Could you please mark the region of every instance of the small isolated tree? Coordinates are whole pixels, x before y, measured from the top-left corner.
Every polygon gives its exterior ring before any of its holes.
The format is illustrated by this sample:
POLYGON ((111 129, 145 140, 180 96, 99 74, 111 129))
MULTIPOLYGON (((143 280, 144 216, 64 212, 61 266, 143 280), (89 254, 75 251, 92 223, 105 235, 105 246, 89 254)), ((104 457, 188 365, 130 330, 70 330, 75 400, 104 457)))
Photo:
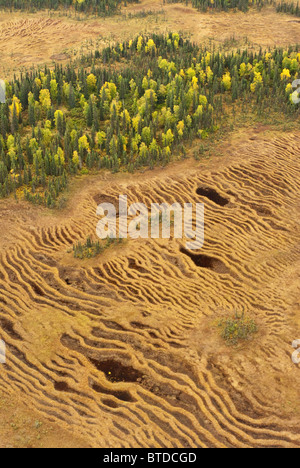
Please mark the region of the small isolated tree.
POLYGON ((96 137, 96 141, 100 149, 102 149, 103 144, 104 144, 106 139, 106 135, 104 131, 99 131, 101 132, 97 132, 96 137))
POLYGON ((97 80, 95 75, 91 73, 87 77, 87 84, 88 90, 90 94, 94 92, 96 88, 97 80))
POLYGON ((144 127, 142 130, 142 135, 141 133, 142 139, 142 141, 148 146, 150 145, 151 141, 151 129, 148 127, 144 127))
POLYGON ((169 147, 172 143, 174 139, 174 137, 173 133, 170 128, 165 135, 165 133, 162 134, 162 138, 163 144, 165 147, 169 147))
POLYGON ((54 114, 55 124, 56 128, 61 135, 63 134, 63 118, 64 116, 62 111, 61 110, 57 110, 54 114))
POLYGON ((79 169, 78 168, 81 164, 80 158, 78 152, 76 151, 73 152, 72 162, 75 170, 79 169))
POLYGON ((51 107, 51 100, 50 93, 48 89, 43 89, 40 91, 39 98, 40 102, 43 109, 46 111, 51 107))
POLYGON ((55 79, 52 79, 50 82, 50 92, 51 98, 53 102, 56 102, 58 94, 58 85, 55 79))
POLYGON ((232 82, 230 72, 227 72, 223 75, 222 79, 222 83, 224 87, 225 90, 228 91, 232 88, 231 87, 232 82))

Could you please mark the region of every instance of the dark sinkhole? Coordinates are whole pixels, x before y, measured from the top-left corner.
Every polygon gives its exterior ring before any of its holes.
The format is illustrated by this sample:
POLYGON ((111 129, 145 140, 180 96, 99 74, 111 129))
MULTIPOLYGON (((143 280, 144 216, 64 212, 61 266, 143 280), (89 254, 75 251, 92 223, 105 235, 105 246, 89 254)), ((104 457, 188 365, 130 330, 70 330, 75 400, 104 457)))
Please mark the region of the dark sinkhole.
POLYGON ((229 204, 229 199, 223 197, 215 190, 211 188, 207 187, 199 187, 196 191, 197 195, 203 196, 207 198, 216 204, 222 207, 223 207, 229 204))
POLYGON ((230 272, 227 266, 220 260, 214 257, 208 256, 208 255, 192 253, 193 252, 182 247, 180 250, 184 255, 186 255, 191 258, 191 259, 197 267, 208 269, 221 274, 228 273, 230 272))
POLYGON ((108 380, 112 382, 137 382, 138 379, 142 377, 142 373, 131 367, 122 365, 121 363, 115 360, 108 360, 102 361, 91 358, 89 358, 90 361, 98 370, 103 372, 108 380))

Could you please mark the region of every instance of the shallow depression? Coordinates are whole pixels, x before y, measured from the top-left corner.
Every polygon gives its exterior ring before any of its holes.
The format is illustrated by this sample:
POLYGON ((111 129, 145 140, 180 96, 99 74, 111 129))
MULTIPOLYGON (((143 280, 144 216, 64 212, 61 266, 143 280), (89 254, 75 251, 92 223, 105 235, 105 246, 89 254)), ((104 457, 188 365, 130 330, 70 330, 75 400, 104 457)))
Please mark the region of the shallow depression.
POLYGON ((223 207, 229 204, 229 199, 223 197, 215 190, 211 188, 207 187, 199 187, 196 191, 197 195, 199 195, 207 198, 213 202, 214 203, 222 207, 223 207))

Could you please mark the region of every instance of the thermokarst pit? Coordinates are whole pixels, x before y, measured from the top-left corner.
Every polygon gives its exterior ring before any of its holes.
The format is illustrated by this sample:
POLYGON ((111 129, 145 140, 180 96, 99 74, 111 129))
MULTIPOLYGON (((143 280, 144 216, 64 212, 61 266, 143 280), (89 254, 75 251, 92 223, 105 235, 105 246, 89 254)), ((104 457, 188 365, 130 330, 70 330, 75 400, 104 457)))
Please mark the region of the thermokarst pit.
POLYGON ((213 202, 214 203, 222 207, 223 207, 229 204, 231 202, 226 198, 222 197, 217 191, 211 188, 207 187, 199 187, 196 191, 197 195, 199 195, 207 198, 213 202))

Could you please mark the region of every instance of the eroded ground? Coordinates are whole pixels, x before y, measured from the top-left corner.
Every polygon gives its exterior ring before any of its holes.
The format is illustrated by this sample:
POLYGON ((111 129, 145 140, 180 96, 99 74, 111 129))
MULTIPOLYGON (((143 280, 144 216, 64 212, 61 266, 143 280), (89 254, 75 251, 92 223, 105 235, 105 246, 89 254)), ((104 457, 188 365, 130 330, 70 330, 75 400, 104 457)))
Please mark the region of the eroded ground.
POLYGON ((1 365, 0 428, 0 446, 46 446, 65 445, 100 447, 300 447, 299 420, 299 369, 292 361, 292 341, 300 337, 299 273, 300 269, 299 203, 300 133, 283 135, 261 127, 234 136, 211 159, 196 163, 192 159, 142 174, 113 176, 106 174, 76 182, 72 189, 69 203, 63 213, 54 214, 24 203, 0 202, 3 224, 0 261, 0 323, 7 346, 7 365, 1 365), (206 213, 205 246, 192 258, 186 254, 184 241, 143 240, 127 242, 124 246, 112 248, 96 259, 79 261, 68 252, 73 244, 95 232, 97 203, 126 193, 130 202, 204 202, 206 213), (220 337, 216 324, 218 319, 243 310, 257 322, 259 330, 254 339, 236 348, 227 347, 220 337))

